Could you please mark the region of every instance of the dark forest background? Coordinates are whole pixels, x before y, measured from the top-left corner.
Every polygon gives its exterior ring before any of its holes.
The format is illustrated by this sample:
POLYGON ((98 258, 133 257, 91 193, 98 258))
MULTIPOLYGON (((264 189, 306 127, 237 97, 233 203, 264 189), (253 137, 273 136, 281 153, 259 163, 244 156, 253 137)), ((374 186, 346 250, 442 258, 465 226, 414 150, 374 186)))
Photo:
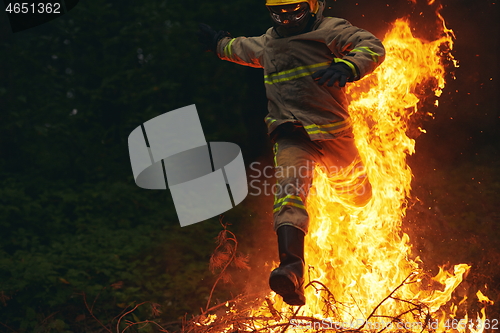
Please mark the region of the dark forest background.
MULTIPOLYGON (((216 277, 207 269, 215 238, 222 228, 217 218, 180 228, 169 191, 147 191, 135 186, 130 165, 127 142, 128 134, 140 124, 156 116, 187 105, 196 103, 207 141, 231 141, 241 146, 246 164, 258 161, 263 166, 271 164, 271 152, 263 119, 267 111, 261 71, 217 60, 213 54, 202 52, 195 35, 199 21, 238 35, 260 35, 271 23, 263 1, 238 0, 232 1, 85 0, 57 20, 16 34, 1 31, 0 64, 0 332, 100 332, 102 328, 84 305, 86 300, 97 318, 106 326, 123 310, 146 300, 158 304, 161 311, 156 320, 172 327, 204 308, 216 277)), ((468 263, 473 266, 460 294, 479 289, 500 304, 500 132, 498 56, 498 4, 491 1, 443 0, 442 14, 457 36, 454 53, 461 65, 450 74, 438 109, 427 110, 435 113, 435 119, 425 118, 423 127, 428 131, 417 139, 416 154, 408 159, 415 175, 413 197, 403 229, 410 234, 416 254, 421 256, 428 271, 435 272, 440 264, 468 263)), ((237 272, 231 284, 218 286, 211 305, 245 290, 267 288, 268 260, 277 260, 271 217, 272 196, 249 196, 241 205, 227 213, 223 220, 238 235, 240 251, 248 256, 252 271, 237 272)), ((394 18, 410 15, 421 38, 434 39, 435 6, 404 1, 329 1, 326 15, 343 17, 382 38, 394 18)), ((152 319, 151 307, 141 307, 126 318, 133 321, 152 319)), ((499 318, 498 309, 491 307, 492 318, 499 318)))

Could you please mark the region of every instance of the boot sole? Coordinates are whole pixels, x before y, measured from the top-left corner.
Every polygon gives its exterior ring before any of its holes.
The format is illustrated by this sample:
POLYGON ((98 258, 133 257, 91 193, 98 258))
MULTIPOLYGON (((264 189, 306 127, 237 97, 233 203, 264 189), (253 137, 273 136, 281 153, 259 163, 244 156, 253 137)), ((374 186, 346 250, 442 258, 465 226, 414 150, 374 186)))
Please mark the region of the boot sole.
POLYGON ((303 294, 295 289, 294 283, 284 276, 278 275, 276 276, 272 276, 269 281, 270 287, 273 291, 280 295, 287 304, 294 306, 300 306, 305 305, 305 298, 303 294))

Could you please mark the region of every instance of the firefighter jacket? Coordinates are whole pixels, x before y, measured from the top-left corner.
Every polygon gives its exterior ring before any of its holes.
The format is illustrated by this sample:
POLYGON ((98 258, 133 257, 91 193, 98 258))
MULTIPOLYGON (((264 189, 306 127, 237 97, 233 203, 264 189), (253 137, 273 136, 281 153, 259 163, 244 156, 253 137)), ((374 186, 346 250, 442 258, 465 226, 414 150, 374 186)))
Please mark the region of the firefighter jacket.
POLYGON ((217 55, 221 59, 252 67, 263 68, 269 114, 265 118, 269 133, 273 132, 276 127, 286 122, 300 123, 306 130, 311 140, 324 140, 333 139, 350 129, 350 119, 348 113, 348 104, 344 89, 335 84, 331 87, 318 85, 310 76, 316 71, 328 68, 332 62, 348 60, 347 64, 355 71, 355 79, 359 79, 373 71, 385 58, 385 50, 380 40, 370 33, 354 26, 344 19, 329 17, 318 17, 309 32, 289 37, 280 37, 274 28, 269 28, 264 35, 257 37, 240 37, 234 38, 226 37, 220 40, 217 47, 217 55))

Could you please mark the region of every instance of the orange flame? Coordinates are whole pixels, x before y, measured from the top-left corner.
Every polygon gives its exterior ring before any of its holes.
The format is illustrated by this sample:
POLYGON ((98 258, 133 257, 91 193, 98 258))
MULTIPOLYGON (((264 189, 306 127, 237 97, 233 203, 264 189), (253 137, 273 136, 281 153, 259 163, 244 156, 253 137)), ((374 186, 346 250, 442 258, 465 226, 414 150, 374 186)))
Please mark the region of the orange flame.
MULTIPOLYGON (((382 41, 387 53, 385 62, 372 74, 349 86, 350 109, 356 140, 364 168, 352 167, 341 174, 329 178, 320 168, 316 168, 312 189, 308 197, 307 208, 310 215, 310 232, 306 239, 305 258, 308 267, 306 277, 306 305, 299 308, 289 307, 273 292, 260 307, 249 310, 252 330, 266 332, 305 332, 330 330, 336 332, 354 331, 359 332, 442 332, 446 331, 482 333, 486 325, 485 307, 473 322, 466 313, 462 319, 457 318, 458 307, 465 305, 466 296, 457 304, 449 304, 453 293, 471 267, 465 264, 455 265, 453 272, 441 269, 433 279, 422 272, 419 258, 412 258, 409 236, 401 231, 401 227, 411 189, 412 172, 406 162, 407 155, 414 153, 415 141, 407 136, 409 121, 418 111, 420 98, 426 90, 439 98, 445 85, 445 59, 457 66, 457 62, 449 52, 453 46, 453 31, 447 28, 439 11, 436 15, 442 20, 442 37, 432 43, 413 37, 408 20, 398 19, 382 41), (364 207, 356 206, 355 189, 365 171, 373 188, 373 196, 364 207), (276 324, 268 325, 273 319, 276 324)), ((479 291, 476 295, 485 306, 494 303, 479 291)), ((222 332, 230 332, 235 328, 230 323, 222 332)), ((205 318, 208 323, 216 320, 217 316, 205 318)))
MULTIPOLYGON (((452 305, 448 311, 443 309, 471 266, 463 264, 456 265, 452 273, 442 269, 432 282, 441 286, 442 290, 430 290, 424 282, 426 278, 419 266, 419 258, 412 259, 409 237, 400 230, 411 188, 412 173, 406 162, 407 155, 414 153, 415 141, 407 136, 410 118, 418 111, 419 96, 424 87, 439 97, 445 85, 444 57, 458 66, 451 54, 443 52, 443 47, 451 51, 453 44, 453 31, 446 28, 444 21, 438 12, 438 17, 442 20, 443 36, 438 40, 426 42, 412 36, 408 20, 398 19, 383 40, 387 53, 385 62, 372 74, 347 88, 350 99, 350 113, 353 120, 356 143, 373 189, 373 197, 365 207, 356 207, 352 189, 359 180, 361 170, 353 168, 336 177, 330 178, 317 167, 315 171, 314 185, 307 202, 307 209, 311 217, 310 232, 306 241, 305 258, 310 282, 306 290, 307 304, 297 313, 300 318, 316 318, 315 323, 295 325, 295 331, 310 329, 373 330, 420 332, 424 330, 440 332, 446 331, 451 327, 450 320, 454 320, 458 305, 452 305)), ((467 317, 453 328, 462 332, 483 332, 481 327, 467 324, 467 317)), ((286 313, 288 307, 274 295, 277 308, 286 313)), ((485 320, 484 308, 481 318, 478 313, 478 323, 485 320)))

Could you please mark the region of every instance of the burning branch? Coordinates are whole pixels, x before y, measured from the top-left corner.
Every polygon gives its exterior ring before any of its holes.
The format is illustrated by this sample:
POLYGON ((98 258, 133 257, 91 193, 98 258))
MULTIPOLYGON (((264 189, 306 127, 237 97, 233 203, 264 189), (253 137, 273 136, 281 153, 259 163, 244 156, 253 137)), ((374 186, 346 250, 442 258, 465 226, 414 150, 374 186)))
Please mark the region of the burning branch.
MULTIPOLYGON (((400 300, 404 302, 407 302, 416 306, 417 309, 421 307, 418 306, 413 303, 408 301, 395 298, 392 295, 397 291, 404 285, 407 284, 408 279, 415 276, 416 275, 413 271, 411 274, 406 277, 400 285, 399 285, 386 297, 376 306, 358 330, 362 330, 370 319, 370 318, 375 317, 381 317, 379 316, 374 316, 375 313, 382 304, 386 301, 391 298, 395 300, 400 300)), ((403 313, 395 317, 389 317, 394 319, 401 317, 402 315, 408 313, 406 312, 403 313)), ((386 317, 388 316, 383 316, 386 317)))
MULTIPOLYGON (((296 329, 301 328, 318 327, 317 331, 321 331, 320 327, 325 326, 325 318, 339 318, 337 310, 348 311, 339 308, 337 302, 331 303, 330 299, 334 299, 333 295, 327 286, 319 281, 310 281, 305 288, 311 287, 318 291, 327 293, 328 297, 323 299, 326 306, 322 319, 298 314, 303 307, 299 307, 291 313, 286 310, 277 310, 269 297, 263 298, 267 309, 272 316, 263 315, 259 312, 253 312, 257 315, 246 315, 246 311, 251 311, 248 307, 245 312, 234 311, 233 307, 237 304, 246 303, 251 297, 241 296, 228 302, 220 304, 194 319, 181 332, 188 333, 237 332, 278 332, 283 333, 292 326, 296 329), (220 309, 224 304, 227 308, 224 314, 209 313, 220 309)), ((346 329, 345 325, 338 324, 338 329, 334 328, 334 321, 328 321, 332 325, 327 329, 337 332, 375 332, 369 319, 380 318, 389 319, 378 333, 383 332, 396 323, 404 325, 403 317, 411 312, 419 321, 417 326, 422 327, 421 333, 426 329, 431 318, 428 307, 415 301, 402 299, 394 295, 404 286, 415 282, 416 273, 412 273, 373 308, 370 314, 359 327, 346 329), (390 299, 408 304, 410 308, 395 315, 376 315, 377 310, 390 299)), ((262 300, 258 298, 253 301, 253 305, 262 304, 262 300)))

